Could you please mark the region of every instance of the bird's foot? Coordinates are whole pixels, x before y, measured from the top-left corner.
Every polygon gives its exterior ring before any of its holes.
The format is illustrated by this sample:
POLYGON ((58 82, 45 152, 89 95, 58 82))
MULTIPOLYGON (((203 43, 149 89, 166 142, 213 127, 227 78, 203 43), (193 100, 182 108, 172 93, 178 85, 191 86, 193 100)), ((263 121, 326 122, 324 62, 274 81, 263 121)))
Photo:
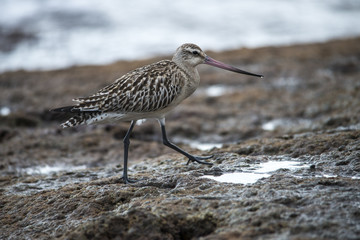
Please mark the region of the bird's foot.
POLYGON ((186 165, 187 165, 191 162, 189 161, 194 161, 201 164, 209 165, 213 165, 213 163, 208 163, 210 162, 201 161, 204 160, 209 159, 213 157, 213 155, 209 155, 211 156, 193 156, 189 157, 189 159, 186 165))
POLYGON ((138 182, 138 180, 129 179, 128 177, 123 177, 125 176, 122 177, 125 183, 125 184, 134 183, 138 182))

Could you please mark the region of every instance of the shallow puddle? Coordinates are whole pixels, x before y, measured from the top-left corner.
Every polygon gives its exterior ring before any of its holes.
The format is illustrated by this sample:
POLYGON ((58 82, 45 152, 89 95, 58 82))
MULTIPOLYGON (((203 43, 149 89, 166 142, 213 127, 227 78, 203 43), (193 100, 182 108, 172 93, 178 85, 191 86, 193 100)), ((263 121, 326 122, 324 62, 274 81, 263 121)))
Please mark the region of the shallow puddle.
POLYGON ((195 94, 198 95, 204 95, 210 97, 217 97, 237 91, 237 88, 232 86, 221 84, 215 84, 217 85, 206 86, 208 87, 203 87, 198 89, 195 94))
POLYGON ((1 107, 0 110, 0 116, 8 116, 10 113, 11 112, 9 107, 1 107))
MULTIPOLYGON (((173 139, 174 143, 179 144, 186 144, 193 148, 203 151, 212 150, 210 149, 216 148, 220 148, 225 144, 217 142, 206 141, 199 141, 186 139, 184 138, 174 137, 173 139)), ((211 136, 208 138, 213 140, 213 137, 211 136)))
POLYGON ((274 131, 280 129, 286 131, 292 131, 311 128, 314 124, 313 121, 306 119, 288 119, 284 118, 282 119, 274 119, 263 124, 262 125, 262 129, 266 131, 274 131))
POLYGON ((49 166, 50 165, 39 166, 28 168, 18 170, 27 174, 31 175, 35 175, 37 174, 41 175, 45 175, 58 172, 65 171, 70 171, 68 170, 74 171, 86 169, 86 165, 75 166, 71 166, 62 164, 57 164, 59 165, 49 166))
POLYGON ((115 176, 118 174, 115 166, 109 166, 105 168, 100 168, 94 169, 88 168, 84 165, 75 166, 63 164, 56 164, 52 166, 47 165, 28 168, 18 169, 19 173, 23 174, 21 181, 12 185, 7 187, 6 194, 17 194, 24 195, 33 194, 40 191, 48 190, 57 189, 69 184, 87 182, 93 180, 115 176))
POLYGON ((188 141, 188 144, 193 148, 195 148, 202 151, 210 150, 214 148, 220 148, 224 145, 220 143, 203 143, 195 141, 188 141))
POLYGON ((261 163, 257 166, 252 166, 248 168, 242 172, 226 173, 220 176, 205 175, 203 178, 213 179, 219 182, 249 184, 255 183, 259 179, 270 177, 272 172, 274 172, 280 169, 285 169, 294 170, 307 167, 309 166, 300 162, 292 161, 269 161, 267 162, 261 163))

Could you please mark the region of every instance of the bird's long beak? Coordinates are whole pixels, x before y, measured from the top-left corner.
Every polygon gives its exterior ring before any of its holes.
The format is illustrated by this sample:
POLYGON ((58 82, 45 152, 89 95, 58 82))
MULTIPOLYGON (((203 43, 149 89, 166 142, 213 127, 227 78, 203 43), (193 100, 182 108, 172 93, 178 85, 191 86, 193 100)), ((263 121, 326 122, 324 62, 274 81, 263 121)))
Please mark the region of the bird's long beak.
POLYGON ((218 61, 211 58, 212 57, 206 56, 204 63, 209 65, 213 66, 230 71, 232 71, 238 73, 254 76, 263 78, 265 76, 257 74, 256 74, 241 70, 237 68, 218 61))

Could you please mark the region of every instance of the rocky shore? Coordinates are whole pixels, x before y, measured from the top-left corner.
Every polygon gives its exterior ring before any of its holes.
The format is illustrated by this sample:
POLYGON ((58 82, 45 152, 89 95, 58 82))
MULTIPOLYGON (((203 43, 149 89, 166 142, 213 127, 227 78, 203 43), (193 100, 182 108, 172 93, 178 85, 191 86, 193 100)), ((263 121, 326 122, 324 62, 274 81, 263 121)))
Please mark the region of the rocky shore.
POLYGON ((135 127, 131 138, 129 176, 141 181, 126 185, 122 181, 123 137, 130 123, 61 129, 58 125, 69 116, 50 113, 49 109, 70 104, 72 98, 89 95, 132 69, 171 56, 129 62, 123 61, 104 66, 76 66, 63 70, 36 72, 21 71, 1 73, 0 81, 0 239, 360 239, 360 37, 321 43, 252 49, 241 49, 223 52, 207 52, 211 57, 249 71, 265 75, 264 79, 243 76, 200 65, 201 86, 196 93, 167 116, 167 127, 169 138, 186 150, 197 155, 212 155, 213 167, 192 163, 186 165, 187 159, 162 145, 159 126, 153 119, 135 127), (261 165, 293 162, 295 167, 281 167, 261 172, 261 165), (230 180, 219 181, 228 174, 234 177, 230 180), (249 181, 250 176, 259 177, 253 182, 249 181))

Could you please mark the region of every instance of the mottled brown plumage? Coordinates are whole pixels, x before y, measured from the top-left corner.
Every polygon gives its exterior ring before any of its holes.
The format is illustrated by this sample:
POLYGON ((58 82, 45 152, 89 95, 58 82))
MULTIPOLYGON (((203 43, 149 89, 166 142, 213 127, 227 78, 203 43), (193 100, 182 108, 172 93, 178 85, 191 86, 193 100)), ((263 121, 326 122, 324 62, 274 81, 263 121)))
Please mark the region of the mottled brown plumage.
POLYGON ((132 121, 129 129, 124 139, 124 178, 125 182, 131 182, 127 177, 127 155, 129 144, 129 136, 137 119, 154 118, 159 120, 161 126, 164 144, 170 147, 188 157, 190 161, 194 161, 205 164, 209 163, 201 161, 210 157, 198 157, 189 154, 168 141, 165 129, 165 114, 174 108, 182 101, 191 95, 199 85, 200 79, 196 66, 203 63, 235 72, 255 76, 262 77, 261 75, 253 74, 225 64, 217 61, 209 57, 195 44, 182 44, 176 51, 171 61, 167 60, 160 61, 134 70, 126 74, 114 82, 88 97, 73 99, 79 103, 73 106, 64 107, 55 109, 53 111, 74 113, 75 116, 71 118, 61 126, 65 127, 70 127, 85 124, 89 124, 122 121, 132 121))
POLYGON ((147 118, 159 118, 163 117, 165 113, 172 109, 183 100, 196 90, 199 84, 199 76, 194 64, 199 64, 193 62, 190 54, 195 51, 199 52, 199 58, 205 58, 205 55, 198 46, 191 44, 186 44, 179 48, 172 61, 168 60, 160 61, 134 70, 126 74, 111 84, 98 91, 98 92, 88 97, 73 99, 79 103, 71 108, 65 108, 55 109, 58 111, 68 111, 78 114, 61 125, 64 127, 70 127, 82 124, 87 124, 107 122, 112 122, 118 120, 126 121, 147 118), (182 59, 186 59, 184 64, 182 59), (186 53, 182 52, 186 49, 186 53))

